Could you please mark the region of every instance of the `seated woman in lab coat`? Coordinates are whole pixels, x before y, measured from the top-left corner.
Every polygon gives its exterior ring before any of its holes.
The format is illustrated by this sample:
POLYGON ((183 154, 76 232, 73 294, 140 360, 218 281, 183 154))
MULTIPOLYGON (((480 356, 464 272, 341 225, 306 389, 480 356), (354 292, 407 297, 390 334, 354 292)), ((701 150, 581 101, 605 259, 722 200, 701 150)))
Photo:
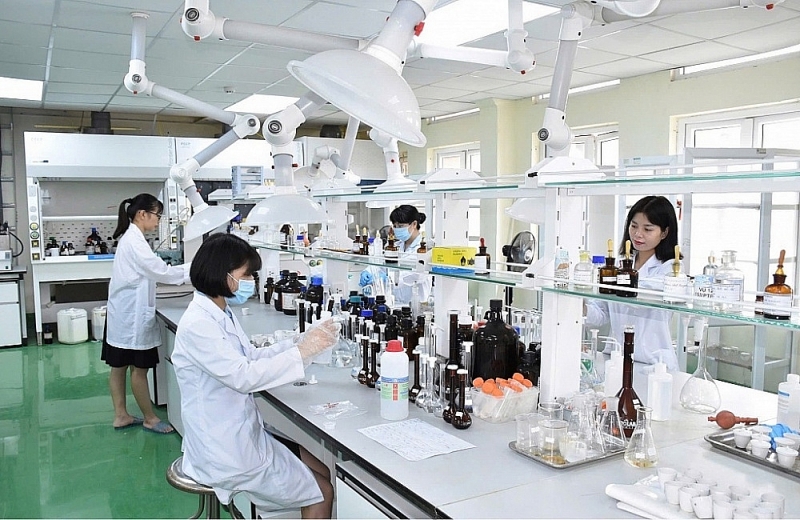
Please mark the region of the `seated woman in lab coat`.
POLYGON ((173 431, 172 426, 160 420, 153 410, 148 387, 147 372, 159 362, 157 348, 161 343, 161 336, 155 313, 155 296, 156 282, 171 284, 182 284, 189 280, 188 266, 169 266, 155 254, 145 238, 144 233, 157 230, 164 205, 152 194, 142 193, 131 199, 125 199, 119 206, 119 218, 113 239, 120 237, 112 268, 107 306, 107 323, 101 357, 111 368, 109 383, 115 414, 113 425, 116 429, 123 429, 141 424, 146 430, 157 433, 169 433, 173 431), (129 366, 131 368, 131 385, 136 402, 143 414, 143 419, 128 414, 126 400, 126 379, 129 366))
POLYGON ((190 269, 191 281, 197 291, 178 325, 172 359, 181 394, 181 413, 185 429, 183 441, 183 471, 198 482, 213 487, 222 504, 229 504, 235 492, 243 492, 256 507, 265 510, 300 508, 303 518, 331 518, 333 491, 327 467, 292 441, 278 439, 266 430, 253 393, 272 388, 304 378, 304 367, 313 357, 334 344, 338 336, 338 325, 328 318, 299 336, 261 349, 253 346, 228 305, 244 303, 253 294, 255 287, 253 275, 262 265, 257 251, 245 241, 233 235, 217 234, 206 240, 198 250, 190 269))
MULTIPOLYGON (((675 247, 678 243, 678 222, 672 203, 664 196, 647 196, 636 202, 627 214, 620 254, 624 254, 626 240, 630 240, 634 251, 634 267, 639 273, 639 288, 663 290, 664 274, 671 273, 675 247)), ((650 364, 658 363, 660 355, 670 371, 678 370, 677 357, 672 345, 670 326, 672 312, 597 300, 588 300, 586 306, 586 326, 599 326, 610 321, 610 335, 622 345, 624 328, 628 325, 634 325, 635 339, 634 361, 650 364)))
MULTIPOLYGON (((409 257, 414 257, 422 241, 421 226, 426 220, 426 215, 411 205, 400 205, 389 214, 400 258, 409 257)), ((419 301, 426 301, 430 295, 431 287, 431 277, 414 272, 390 272, 390 276, 396 281, 391 285, 394 298, 394 305, 407 305, 413 300, 413 291, 417 289, 419 301)), ((379 271, 379 275, 386 276, 376 268, 367 268, 362 272, 359 283, 361 287, 373 284, 375 271, 379 271)))

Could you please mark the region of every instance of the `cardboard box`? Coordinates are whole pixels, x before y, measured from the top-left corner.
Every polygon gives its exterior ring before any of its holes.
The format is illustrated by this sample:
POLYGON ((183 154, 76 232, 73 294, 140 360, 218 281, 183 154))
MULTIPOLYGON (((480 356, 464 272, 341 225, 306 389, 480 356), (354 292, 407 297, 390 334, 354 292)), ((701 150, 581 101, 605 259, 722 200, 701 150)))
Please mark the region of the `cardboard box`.
POLYGON ((431 263, 433 264, 453 266, 474 270, 474 259, 477 249, 473 247, 438 246, 433 248, 432 252, 431 263))

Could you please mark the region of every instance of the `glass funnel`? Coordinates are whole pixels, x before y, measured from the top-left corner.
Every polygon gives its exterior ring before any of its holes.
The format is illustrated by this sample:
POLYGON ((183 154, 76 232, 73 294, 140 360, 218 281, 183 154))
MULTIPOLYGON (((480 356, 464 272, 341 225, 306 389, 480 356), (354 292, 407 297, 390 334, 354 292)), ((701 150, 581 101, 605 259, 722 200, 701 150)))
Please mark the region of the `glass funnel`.
POLYGON ((656 466, 658 462, 658 455, 652 433, 650 422, 651 409, 643 406, 637 407, 637 423, 627 447, 624 456, 625 461, 635 467, 642 468, 648 468, 656 466))
POLYGON ((680 395, 681 406, 688 411, 701 414, 713 414, 721 407, 721 396, 716 382, 706 368, 706 347, 705 332, 707 328, 707 318, 699 318, 694 322, 695 344, 698 348, 697 353, 698 364, 696 370, 683 386, 680 395))

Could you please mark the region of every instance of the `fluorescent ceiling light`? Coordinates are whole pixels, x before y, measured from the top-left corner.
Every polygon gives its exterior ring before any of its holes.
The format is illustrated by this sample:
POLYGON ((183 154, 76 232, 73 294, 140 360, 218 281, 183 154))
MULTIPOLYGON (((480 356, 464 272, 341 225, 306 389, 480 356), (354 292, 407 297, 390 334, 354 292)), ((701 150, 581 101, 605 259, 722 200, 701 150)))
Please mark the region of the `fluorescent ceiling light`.
POLYGON ((455 118, 468 115, 479 112, 481 108, 477 107, 475 108, 469 109, 453 113, 445 114, 428 118, 429 123, 455 118))
POLYGON ((743 57, 730 59, 714 62, 696 65, 683 67, 682 74, 687 75, 695 73, 749 63, 787 55, 800 52, 800 44, 789 47, 743 57))
MULTIPOLYGON (((579 87, 571 88, 568 91, 568 95, 569 95, 611 87, 616 86, 620 84, 620 79, 617 79, 608 81, 579 87)), ((540 94, 539 99, 547 99, 550 97, 550 93, 540 94)))
POLYGON ((296 102, 299 98, 294 97, 253 94, 245 99, 226 108, 225 110, 256 115, 272 115, 284 109, 290 105, 296 102))
MULTIPOLYGON (((418 39, 418 42, 443 46, 457 46, 508 29, 508 0, 457 0, 431 12, 426 18, 424 28, 418 39)), ((523 1, 523 22, 528 22, 560 11, 558 8, 523 1)))
POLYGON ((0 98, 15 99, 35 101, 41 101, 42 97, 43 85, 43 81, 17 79, 0 76, 0 98))

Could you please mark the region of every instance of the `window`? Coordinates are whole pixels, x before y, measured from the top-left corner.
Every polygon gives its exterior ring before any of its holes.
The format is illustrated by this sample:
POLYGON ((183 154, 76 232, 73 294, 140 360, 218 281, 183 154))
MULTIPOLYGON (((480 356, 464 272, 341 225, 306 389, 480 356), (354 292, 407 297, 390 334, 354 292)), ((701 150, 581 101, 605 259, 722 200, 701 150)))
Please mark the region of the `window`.
MULTIPOLYGON (((438 150, 436 152, 436 162, 437 168, 459 168, 468 169, 480 174, 480 143, 469 143, 456 147, 438 150)), ((469 240, 469 245, 477 248, 481 234, 480 224, 481 214, 480 199, 470 199, 469 204, 468 216, 469 222, 468 228, 469 240)))
MULTIPOLYGON (((606 166, 617 167, 619 164, 619 136, 616 126, 605 126, 590 129, 576 130, 569 151, 569 157, 576 159, 584 158, 589 160, 599 166, 606 166)), ((545 148, 545 157, 550 152, 545 148)))

